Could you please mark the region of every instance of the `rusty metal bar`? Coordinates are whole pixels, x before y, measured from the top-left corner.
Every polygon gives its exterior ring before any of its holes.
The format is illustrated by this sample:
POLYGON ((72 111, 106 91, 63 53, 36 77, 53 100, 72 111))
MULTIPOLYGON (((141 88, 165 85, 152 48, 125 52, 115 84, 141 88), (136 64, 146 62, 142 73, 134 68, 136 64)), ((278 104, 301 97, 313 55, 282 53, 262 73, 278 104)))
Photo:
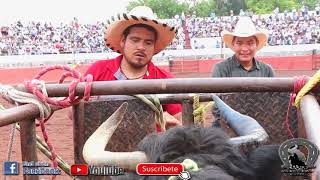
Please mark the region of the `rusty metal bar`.
POLYGON ((0 127, 3 126, 13 123, 18 122, 28 121, 28 120, 37 118, 40 114, 39 115, 39 110, 35 105, 31 104, 25 104, 27 105, 22 105, 20 106, 7 109, 1 111, 0 116, 0 127))
MULTIPOLYGON (((288 92, 293 90, 294 78, 269 78, 253 77, 251 78, 188 78, 166 79, 135 80, 125 81, 105 81, 93 82, 91 91, 91 95, 121 95, 125 94, 129 95, 138 94, 153 94, 176 93, 208 93, 247 92, 288 92)), ((47 84, 46 86, 49 97, 64 97, 68 95, 69 84, 47 84)), ((76 89, 76 95, 80 96, 84 94, 85 83, 79 83, 76 89)), ((16 88, 23 91, 26 91, 25 86, 21 85, 16 88)), ((320 92, 320 88, 318 87, 312 91, 320 92)))
POLYGON ((194 124, 193 108, 193 104, 192 101, 188 100, 183 100, 182 103, 182 118, 183 122, 182 122, 184 126, 188 126, 189 125, 194 124))
MULTIPOLYGON (((4 110, 0 113, 0 127, 3 126, 8 125, 12 123, 22 121, 26 119, 27 118, 35 118, 39 116, 39 111, 36 106, 35 106, 31 104, 27 104, 25 105, 21 105, 21 106, 8 109, 4 110)), ((161 103, 164 104, 177 103, 181 103, 185 100, 187 100, 191 102, 189 103, 193 103, 193 94, 158 94, 158 97, 161 103)), ((98 100, 99 99, 116 99, 121 97, 122 99, 126 98, 131 99, 135 98, 133 96, 123 95, 109 95, 105 96, 99 96, 98 100)), ((200 102, 203 102, 212 101, 211 94, 212 93, 202 93, 204 94, 200 94, 200 102)), ((51 106, 52 110, 56 110, 60 109, 59 107, 51 106)), ((214 94, 218 95, 221 93, 216 93, 214 94)))
MULTIPOLYGON (((184 101, 185 100, 189 100, 192 104, 193 102, 193 97, 194 93, 190 94, 170 94, 160 95, 162 94, 157 95, 157 96, 162 104, 173 103, 180 103, 184 101)), ((205 102, 212 101, 211 93, 206 93, 204 94, 200 94, 199 101, 201 102, 205 102)), ((221 93, 216 93, 214 94, 218 95, 221 93)), ((226 94, 225 92, 224 94, 226 94)))
MULTIPOLYGON (((21 121, 20 123, 21 131, 20 129, 21 148, 22 158, 22 162, 25 161, 32 162, 30 161, 37 162, 38 160, 37 154, 36 139, 36 127, 35 120, 27 117, 25 121, 21 121)), ((23 175, 23 179, 26 180, 39 180, 39 176, 35 175, 23 175)))
MULTIPOLYGON (((3 110, 0 114, 0 127, 11 124, 12 123, 23 121, 27 118, 35 119, 35 118, 39 117, 39 111, 38 109, 35 105, 31 104, 27 104, 16 107, 15 107, 3 110)), ((193 101, 191 94, 169 94, 165 95, 160 95, 159 97, 160 101, 162 104, 173 103, 180 103, 184 100, 189 100, 191 104, 193 101)), ((207 101, 212 101, 211 96, 210 94, 201 94, 200 97, 200 102, 207 101)), ((113 98, 122 97, 125 95, 113 95, 115 96, 109 95, 111 96, 106 96, 106 98, 113 98)), ((57 110, 62 108, 60 108, 55 106, 51 106, 51 107, 53 111, 57 110)), ((126 97, 130 98, 134 98, 135 97, 129 96, 126 97)))
MULTIPOLYGON (((316 99, 313 95, 306 95, 302 98, 301 103, 301 113, 303 118, 307 136, 309 140, 316 144, 320 149, 320 138, 319 133, 320 127, 320 123, 319 119, 320 115, 320 107, 316 99)), ((319 158, 315 165, 316 167, 315 174, 318 180, 320 179, 320 160, 319 158)))
MULTIPOLYGON (((16 122, 20 122, 27 121, 30 119, 34 119, 40 116, 40 114, 39 110, 36 105, 30 104, 27 104, 7 109, 1 111, 0 116, 0 127, 11 124, 16 122)), ((53 111, 57 110, 62 108, 60 108, 55 106, 51 106, 51 108, 53 111)))
MULTIPOLYGON (((182 103, 183 100, 189 100, 193 102, 193 95, 195 95, 195 93, 191 93, 187 94, 157 94, 157 96, 162 104, 171 104, 182 103)), ((108 100, 127 99, 125 100, 137 99, 133 96, 127 95, 107 95, 103 96, 97 96, 96 98, 99 100, 104 100, 102 99, 108 100)), ((212 101, 211 93, 199 93, 200 97, 199 98, 200 102, 205 102, 212 101)), ((217 95, 223 94, 225 95, 229 93, 213 93, 217 95)), ((151 100, 153 99, 148 96, 147 94, 145 97, 150 99, 151 100)))

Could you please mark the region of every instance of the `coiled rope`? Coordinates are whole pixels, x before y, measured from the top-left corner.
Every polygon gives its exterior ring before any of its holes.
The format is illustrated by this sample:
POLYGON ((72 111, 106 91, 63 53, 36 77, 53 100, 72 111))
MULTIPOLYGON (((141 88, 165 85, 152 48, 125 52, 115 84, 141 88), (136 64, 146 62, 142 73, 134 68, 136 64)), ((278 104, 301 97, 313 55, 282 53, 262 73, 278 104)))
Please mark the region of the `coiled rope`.
MULTIPOLYGON (((11 86, 5 85, 0 85, 0 94, 6 99, 11 102, 17 102, 20 104, 31 103, 36 105, 39 109, 40 113, 40 117, 37 119, 41 128, 42 133, 46 144, 51 154, 52 167, 57 168, 58 164, 56 159, 57 157, 53 146, 50 142, 48 136, 45 126, 45 123, 50 117, 52 115, 50 105, 53 105, 65 108, 74 105, 78 103, 83 99, 87 101, 90 98, 91 86, 93 78, 92 75, 88 75, 84 78, 81 73, 75 69, 68 66, 56 65, 49 67, 43 69, 37 74, 33 80, 25 82, 25 86, 32 94, 19 91, 15 89, 11 86), (69 96, 61 100, 54 98, 49 98, 46 90, 44 81, 40 80, 43 75, 52 70, 64 70, 68 72, 63 73, 59 80, 59 83, 63 83, 66 78, 70 77, 74 78, 70 84, 69 89, 69 96), (75 97, 75 91, 76 87, 79 82, 86 82, 85 89, 83 97, 75 97)), ((55 179, 56 175, 52 175, 52 179, 55 179)))
POLYGON ((161 131, 165 131, 166 129, 166 123, 163 117, 163 110, 162 106, 158 97, 154 95, 149 95, 152 97, 152 101, 151 101, 143 95, 132 95, 135 97, 139 99, 149 106, 156 114, 156 122, 160 125, 161 131))
POLYGON ((212 101, 209 102, 205 105, 200 105, 200 94, 195 94, 193 97, 193 106, 194 112, 193 110, 194 120, 194 124, 198 126, 203 127, 204 122, 206 113, 208 112, 208 110, 212 108, 214 104, 214 102, 212 101))
POLYGON ((306 94, 320 82, 320 70, 318 70, 313 76, 303 87, 298 93, 295 100, 295 105, 299 110, 300 108, 300 104, 302 97, 306 94))
POLYGON ((300 109, 300 104, 302 97, 306 94, 314 87, 320 82, 320 70, 318 70, 314 75, 308 82, 309 77, 307 76, 302 76, 294 77, 294 87, 293 91, 290 95, 290 97, 288 105, 285 122, 288 133, 291 138, 294 138, 294 136, 291 130, 289 123, 289 114, 291 107, 292 103, 293 105, 293 102, 298 110, 300 109))

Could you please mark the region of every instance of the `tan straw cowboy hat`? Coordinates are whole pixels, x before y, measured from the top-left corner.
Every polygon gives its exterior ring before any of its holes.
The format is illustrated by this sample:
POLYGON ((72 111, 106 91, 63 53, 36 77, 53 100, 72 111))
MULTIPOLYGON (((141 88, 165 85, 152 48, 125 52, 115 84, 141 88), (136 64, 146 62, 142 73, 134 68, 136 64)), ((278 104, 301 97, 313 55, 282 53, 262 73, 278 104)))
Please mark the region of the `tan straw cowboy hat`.
POLYGON ((125 29, 130 26, 136 24, 145 24, 150 26, 154 28, 157 32, 158 37, 155 43, 155 55, 167 47, 171 42, 175 36, 177 31, 175 27, 172 27, 164 23, 159 22, 153 12, 149 7, 143 6, 139 6, 134 8, 128 13, 119 14, 115 17, 113 17, 109 20, 107 22, 105 34, 105 43, 109 48, 118 53, 123 54, 123 50, 120 45, 120 41, 122 36, 125 29))
POLYGON ((243 17, 240 17, 235 27, 235 29, 233 33, 232 33, 228 31, 222 31, 221 36, 222 34, 223 40, 227 46, 228 47, 234 51, 233 43, 232 42, 235 36, 236 37, 245 37, 256 36, 257 40, 258 38, 257 51, 261 49, 267 42, 268 37, 266 33, 262 31, 257 31, 255 26, 250 17, 245 16, 241 16, 243 17))

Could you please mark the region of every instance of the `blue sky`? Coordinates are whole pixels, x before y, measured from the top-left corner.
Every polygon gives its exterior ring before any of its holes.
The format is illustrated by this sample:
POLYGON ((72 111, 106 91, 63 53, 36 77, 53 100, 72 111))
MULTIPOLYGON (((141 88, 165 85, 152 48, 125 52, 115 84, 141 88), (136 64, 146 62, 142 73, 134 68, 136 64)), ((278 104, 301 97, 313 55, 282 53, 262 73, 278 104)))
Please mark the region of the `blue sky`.
POLYGON ((130 0, 52 0, 9 0, 1 3, 0 18, 0 24, 7 24, 15 21, 19 19, 25 21, 29 20, 44 21, 60 22, 62 21, 67 22, 71 21, 74 16, 78 17, 81 22, 94 22, 98 20, 105 20, 119 12, 124 12, 126 6, 130 0))

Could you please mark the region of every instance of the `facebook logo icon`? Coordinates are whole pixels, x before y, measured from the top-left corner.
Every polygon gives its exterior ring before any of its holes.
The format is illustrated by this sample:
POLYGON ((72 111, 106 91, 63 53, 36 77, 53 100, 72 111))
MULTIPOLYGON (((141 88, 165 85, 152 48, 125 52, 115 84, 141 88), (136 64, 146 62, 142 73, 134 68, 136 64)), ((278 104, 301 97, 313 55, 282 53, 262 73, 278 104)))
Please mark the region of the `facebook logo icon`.
POLYGON ((18 167, 19 169, 19 165, 18 162, 4 162, 4 175, 17 175, 19 174, 18 167))

